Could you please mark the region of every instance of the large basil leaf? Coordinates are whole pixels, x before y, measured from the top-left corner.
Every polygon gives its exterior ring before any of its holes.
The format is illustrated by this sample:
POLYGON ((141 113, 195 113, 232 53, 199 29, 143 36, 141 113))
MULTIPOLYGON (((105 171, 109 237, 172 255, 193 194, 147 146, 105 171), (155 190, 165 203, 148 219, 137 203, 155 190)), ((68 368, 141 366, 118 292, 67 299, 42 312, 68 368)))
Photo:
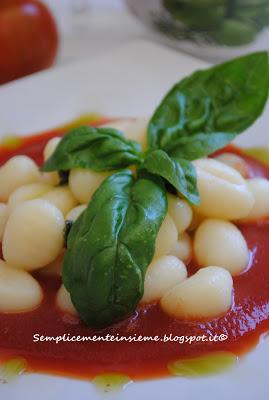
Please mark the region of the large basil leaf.
POLYGON ((160 148, 172 154, 173 144, 179 147, 181 138, 190 137, 186 155, 182 149, 180 155, 188 159, 192 138, 196 143, 195 147, 200 149, 196 155, 194 149, 191 153, 191 159, 203 156, 201 149, 205 142, 205 135, 215 134, 213 150, 225 146, 229 139, 245 130, 261 115, 268 97, 269 79, 268 52, 258 52, 229 61, 206 70, 198 71, 176 84, 166 96, 156 110, 149 124, 148 133, 148 143, 150 148, 160 148), (201 146, 197 146, 197 139, 202 140, 201 146), (227 140, 223 139, 227 133, 227 140))
POLYGON ((80 315, 87 325, 99 327, 106 326, 126 316, 135 309, 143 294, 145 272, 154 254, 156 236, 167 211, 167 202, 165 190, 160 178, 143 174, 136 181, 129 171, 117 172, 105 180, 95 193, 90 203, 85 211, 73 225, 69 234, 67 244, 67 251, 64 259, 63 274, 63 281, 71 296, 72 301, 80 315))
POLYGON ((143 168, 144 168, 151 173, 158 175, 162 177, 167 181, 192 204, 198 204, 200 200, 197 188, 196 176, 196 172, 194 167, 188 160, 180 159, 176 159, 171 157, 165 152, 161 150, 154 150, 148 154, 144 161, 143 168))
POLYGON ((205 133, 198 133, 188 136, 184 136, 177 139, 167 148, 167 152, 173 157, 180 158, 184 158, 188 160, 193 160, 207 156, 222 148, 228 144, 234 139, 236 135, 232 133, 213 133, 209 134, 205 133))
POLYGON ((45 163, 42 168, 43 171, 51 171, 60 170, 65 171, 74 168, 83 168, 92 169, 96 171, 100 171, 111 170, 125 167, 132 164, 136 164, 140 162, 141 150, 139 144, 133 141, 125 139, 121 132, 111 128, 97 128, 86 126, 82 126, 72 130, 61 140, 53 154, 45 163))

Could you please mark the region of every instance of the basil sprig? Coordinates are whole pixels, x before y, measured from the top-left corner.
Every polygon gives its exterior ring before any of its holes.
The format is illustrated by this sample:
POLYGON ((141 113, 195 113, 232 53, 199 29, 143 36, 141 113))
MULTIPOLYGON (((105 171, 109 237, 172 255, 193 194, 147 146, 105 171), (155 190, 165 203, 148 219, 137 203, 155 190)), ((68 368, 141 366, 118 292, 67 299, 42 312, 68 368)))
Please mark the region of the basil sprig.
POLYGON ((75 129, 63 138, 50 158, 43 166, 44 171, 65 171, 79 167, 99 171, 121 169, 133 164, 137 166, 137 179, 128 171, 118 172, 106 179, 94 194, 87 208, 72 226, 67 239, 67 249, 64 260, 63 275, 64 284, 71 295, 72 302, 87 325, 101 327, 106 326, 125 317, 134 310, 143 294, 145 272, 153 257, 156 237, 167 210, 165 183, 170 185, 192 204, 199 204, 195 169, 191 163, 194 159, 207 156, 226 145, 235 137, 253 123, 262 112, 268 97, 269 77, 268 55, 265 51, 245 56, 203 71, 199 71, 175 85, 158 107, 150 121, 148 129, 148 149, 144 154, 137 143, 125 139, 121 133, 114 129, 83 127, 75 129))
POLYGON ((73 168, 80 168, 91 169, 95 171, 102 171, 113 170, 126 167, 132 164, 139 164, 141 155, 141 148, 139 144, 131 140, 125 139, 122 133, 115 129, 109 128, 96 128, 88 126, 82 126, 72 130, 61 140, 53 154, 45 163, 42 167, 42 170, 47 172, 54 171, 67 171, 73 168))
POLYGON ((194 167, 188 160, 182 159, 178 159, 171 157, 165 152, 162 150, 154 150, 147 155, 143 164, 143 168, 144 168, 151 173, 162 177, 168 182, 188 201, 193 204, 198 204, 200 200, 198 190, 197 191, 196 172, 194 167))
POLYGON ((176 84, 165 97, 156 110, 149 124, 148 133, 148 143, 150 148, 165 150, 170 155, 191 160, 206 156, 223 147, 237 135, 247 129, 261 114, 268 98, 269 78, 268 52, 256 52, 213 67, 206 70, 198 71, 176 84))
POLYGON ((167 212, 167 200, 164 186, 159 178, 144 173, 135 180, 130 171, 122 171, 114 174, 106 179, 96 191, 88 207, 73 225, 67 240, 67 251, 64 259, 63 274, 64 283, 71 296, 72 301, 80 315, 87 325, 99 327, 106 326, 124 317, 133 311, 136 307, 143 294, 145 272, 154 255, 155 240, 161 224, 167 212))

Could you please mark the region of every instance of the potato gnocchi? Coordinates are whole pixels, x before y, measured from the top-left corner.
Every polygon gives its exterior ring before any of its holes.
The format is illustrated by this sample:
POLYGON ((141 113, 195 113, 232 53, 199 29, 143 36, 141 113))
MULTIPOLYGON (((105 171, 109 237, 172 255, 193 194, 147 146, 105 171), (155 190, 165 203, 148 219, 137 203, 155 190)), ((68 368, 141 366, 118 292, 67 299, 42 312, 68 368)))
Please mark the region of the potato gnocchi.
POLYGON ((216 219, 205 219, 198 228, 195 233, 194 242, 194 255, 199 265, 206 267, 212 265, 223 267, 229 271, 232 275, 236 275, 242 272, 248 265, 250 258, 250 256, 246 241, 237 227, 230 222, 216 219))
POLYGON ((141 302, 150 302, 158 300, 169 290, 185 279, 186 279, 187 275, 187 271, 186 267, 183 262, 174 256, 164 256, 154 260, 150 265, 147 270, 144 285, 144 295, 141 302))
POLYGON ((62 312, 70 314, 76 316, 78 316, 78 314, 71 300, 69 292, 66 289, 63 284, 62 284, 59 289, 56 296, 56 304, 57 306, 62 312))
POLYGON ((176 242, 178 234, 176 226, 173 219, 172 218, 169 214, 167 214, 161 226, 156 239, 155 246, 155 251, 154 258, 158 258, 164 255, 168 255, 172 249, 175 242, 176 242))
POLYGON ((184 262, 188 263, 191 260, 192 256, 192 240, 190 236, 187 232, 182 232, 179 236, 177 240, 174 244, 169 253, 170 254, 175 256, 184 262))
POLYGON ((0 201, 7 202, 11 193, 21 186, 35 182, 37 182, 40 178, 40 173, 38 167, 34 161, 28 157, 19 155, 21 156, 15 156, 8 160, 0 169, 0 183, 1 181, 0 190, 0 201))
POLYGON ((243 158, 235 154, 229 153, 223 153, 214 158, 217 160, 233 168, 239 172, 244 178, 247 178, 248 176, 248 168, 247 164, 243 158))
POLYGON ((197 184, 201 199, 200 204, 195 207, 195 210, 202 215, 206 217, 220 218, 230 220, 236 220, 248 216, 254 204, 254 197, 246 182, 239 172, 233 168, 223 163, 213 159, 201 159, 193 162, 197 172, 197 184))
MULTIPOLYGON (((43 153, 43 157, 44 161, 48 160, 55 150, 58 144, 60 143, 61 139, 60 137, 54 137, 48 141, 44 149, 43 153)), ((56 185, 59 183, 60 179, 58 172, 52 172, 48 173, 42 173, 42 180, 46 183, 48 183, 52 185, 56 185)))
POLYGON ((232 304, 232 299, 233 281, 229 272, 222 267, 209 266, 201 269, 192 276, 165 293, 161 300, 161 306, 165 312, 177 318, 190 319, 208 318, 220 315, 228 311, 232 304))
POLYGON ((76 221, 77 219, 80 215, 87 207, 87 205, 86 204, 82 204, 77 206, 72 209, 66 214, 65 219, 69 221, 76 221))
POLYGON ((39 306, 43 297, 42 289, 36 280, 26 271, 17 269, 0 260, 0 312, 5 313, 16 313, 30 311, 39 306))
POLYGON ((168 212, 173 219, 174 222, 176 226, 178 233, 179 234, 180 234, 187 230, 190 226, 192 221, 193 215, 192 209, 190 205, 184 200, 181 199, 174 195, 168 195, 168 212))
POLYGON ((2 242, 4 232, 6 224, 8 217, 8 206, 4 203, 0 203, 0 242, 2 242))
POLYGON ((7 222, 4 233, 2 246, 4 259, 9 265, 30 271, 44 267, 55 259, 59 255, 62 250, 63 246, 64 217, 59 209, 55 207, 52 203, 43 199, 35 199, 23 203, 17 206, 10 215, 7 222))
MULTIPOLYGON (((244 159, 232 153, 223 153, 213 159, 205 158, 194 161, 201 200, 200 205, 192 206, 184 199, 178 195, 168 194, 168 212, 161 226, 156 239, 154 257, 145 274, 144 289, 142 304, 160 301, 160 305, 165 312, 177 318, 189 319, 210 318, 226 312, 232 306, 233 281, 231 275, 237 275, 245 271, 250 261, 250 253, 244 237, 233 221, 248 222, 269 216, 269 181, 263 178, 248 179, 248 166, 244 159), (193 275, 188 276, 188 264, 195 260, 200 269, 193 275)), ((68 184, 59 186, 59 176, 57 172, 40 173, 36 164, 27 156, 15 156, 0 168, 0 239, 2 243, 4 261, 0 261, 0 274, 3 282, 11 282, 14 278, 14 287, 18 286, 18 291, 14 295, 0 283, 0 312, 21 312, 38 306, 42 299, 42 291, 34 278, 27 272, 39 269, 42 275, 61 277, 64 254, 64 233, 65 221, 76 221, 79 216, 87 207, 95 190, 113 172, 96 172, 87 169, 75 168, 70 171, 68 184), (19 289, 20 282, 25 286, 19 289)), ((129 139, 137 140, 144 149, 146 141, 146 128, 148 120, 126 119, 106 125, 123 131, 129 139)), ((62 284, 55 299, 57 307, 65 313, 78 315, 73 305, 69 293, 62 284)), ((60 136, 47 141, 43 154, 44 160, 49 159, 61 141, 60 136)))
POLYGON ((52 186, 48 184, 40 182, 36 182, 38 183, 34 183, 26 185, 21 186, 14 191, 10 196, 8 200, 8 212, 10 213, 20 204, 28 200, 32 200, 40 197, 51 190, 52 190, 52 186))
POLYGON ((99 187, 103 180, 109 176, 109 172, 97 172, 89 170, 79 168, 71 170, 69 178, 69 184, 71 192, 79 203, 87 203, 90 201, 91 197, 97 188, 99 187))
POLYGON ((64 216, 78 204, 77 200, 76 199, 68 186, 66 185, 67 186, 62 186, 56 187, 42 195, 41 198, 49 202, 54 205, 61 211, 64 216))
POLYGON ((255 221, 255 220, 268 217, 269 213, 269 180, 262 178, 255 178, 247 180, 247 185, 254 198, 254 204, 249 213, 246 217, 241 220, 243 221, 255 221))

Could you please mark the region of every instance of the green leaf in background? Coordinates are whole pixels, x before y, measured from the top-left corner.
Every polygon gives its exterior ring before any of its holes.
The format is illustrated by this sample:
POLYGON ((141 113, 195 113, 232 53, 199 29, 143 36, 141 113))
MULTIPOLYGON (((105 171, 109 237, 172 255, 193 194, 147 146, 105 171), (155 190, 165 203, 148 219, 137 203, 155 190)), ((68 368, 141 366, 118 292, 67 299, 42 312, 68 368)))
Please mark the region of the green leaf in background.
POLYGON ((194 156, 190 149, 193 140, 194 147, 199 148, 199 157, 207 155, 210 148, 214 149, 223 147, 238 134, 249 128, 261 114, 268 98, 269 82, 268 52, 256 52, 213 67, 206 70, 198 71, 176 84, 161 102, 150 121, 148 129, 148 144, 151 149, 159 148, 173 155, 173 148, 180 146, 180 141, 184 138, 189 137, 185 156, 181 150, 182 158, 188 158, 190 153, 192 160, 194 156), (206 141, 207 134, 209 145, 205 147, 206 141), (201 154, 203 145, 205 149, 204 154, 201 154), (211 139, 211 134, 218 135, 211 139), (201 139, 201 145, 198 144, 201 139))
POLYGON ((167 181, 184 197, 192 204, 198 204, 200 199, 199 196, 196 183, 196 172, 194 167, 188 160, 171 158, 168 154, 161 150, 154 150, 147 155, 144 161, 143 167, 148 171, 153 174, 159 175, 167 181))
POLYGON ((65 286, 70 293, 73 304, 87 325, 99 327, 106 326, 125 317, 135 309, 143 294, 145 272, 153 257, 155 248, 155 239, 167 211, 167 200, 164 186, 159 178, 144 174, 136 181, 129 170, 114 174, 106 179, 94 194, 87 208, 73 225, 68 236, 67 245, 63 268, 63 281, 65 286))
POLYGON ((43 165, 42 170, 47 172, 54 171, 67 171, 73 168, 84 168, 91 169, 95 171, 103 171, 112 170, 120 168, 124 168, 130 165, 140 163, 141 150, 140 145, 134 141, 125 139, 121 132, 111 128, 96 128, 88 126, 82 126, 72 130, 66 135, 63 138, 50 158, 43 165))
POLYGON ((237 356, 230 352, 216 352, 199 357, 188 359, 175 361, 169 364, 168 368, 172 375, 187 377, 197 377, 210 375, 219 373, 223 372, 231 367, 236 364, 237 360, 237 356))

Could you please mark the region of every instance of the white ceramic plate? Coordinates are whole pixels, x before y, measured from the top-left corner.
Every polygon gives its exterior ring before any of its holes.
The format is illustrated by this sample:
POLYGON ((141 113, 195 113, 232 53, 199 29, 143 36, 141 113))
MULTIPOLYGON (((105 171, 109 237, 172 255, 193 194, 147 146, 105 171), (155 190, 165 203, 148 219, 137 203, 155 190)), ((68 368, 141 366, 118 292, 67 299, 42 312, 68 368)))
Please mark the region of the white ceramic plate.
MULTIPOLYGON (((160 100, 172 84, 195 69, 204 68, 206 64, 193 58, 144 42, 133 42, 107 54, 86 62, 59 68, 33 76, 0 88, 0 136, 14 133, 23 135, 47 129, 69 121, 83 113, 94 111, 113 116, 139 116, 150 115, 160 100)), ((192 379, 172 378, 135 383, 120 392, 108 395, 99 394, 90 382, 74 380, 37 374, 29 374, 23 375, 11 383, 0 386, 0 399, 7 400, 61 400, 94 400, 106 398, 121 400, 151 399, 188 400, 205 399, 209 400, 233 398, 239 400, 268 399, 269 386, 268 373, 269 343, 265 342, 246 356, 239 364, 227 373, 212 377, 192 379)), ((241 145, 256 145, 269 144, 268 134, 269 114, 268 107, 263 117, 245 134, 238 139, 241 145)))

